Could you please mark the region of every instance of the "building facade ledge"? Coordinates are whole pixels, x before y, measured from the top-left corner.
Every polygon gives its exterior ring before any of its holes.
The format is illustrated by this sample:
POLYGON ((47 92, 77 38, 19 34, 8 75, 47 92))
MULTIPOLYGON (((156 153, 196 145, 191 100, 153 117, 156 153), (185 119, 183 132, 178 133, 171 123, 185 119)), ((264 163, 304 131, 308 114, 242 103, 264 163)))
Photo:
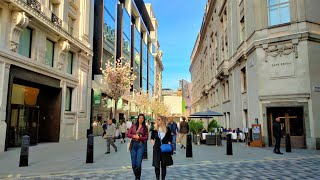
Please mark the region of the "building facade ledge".
POLYGON ((7 0, 14 4, 23 11, 32 16, 38 21, 43 24, 51 30, 58 34, 60 35, 58 36, 62 36, 61 39, 66 39, 70 42, 77 46, 79 48, 85 51, 91 56, 93 56, 93 50, 86 45, 78 39, 69 34, 65 29, 58 25, 60 24, 52 22, 51 17, 47 17, 43 12, 36 9, 27 4, 25 1, 21 0, 7 0))

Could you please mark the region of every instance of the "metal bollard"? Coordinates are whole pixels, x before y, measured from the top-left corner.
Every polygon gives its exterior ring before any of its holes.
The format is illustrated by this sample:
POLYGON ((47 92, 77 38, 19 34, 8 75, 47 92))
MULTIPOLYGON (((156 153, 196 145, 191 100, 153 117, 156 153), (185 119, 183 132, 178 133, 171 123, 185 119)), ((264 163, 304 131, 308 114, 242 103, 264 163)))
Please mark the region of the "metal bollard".
POLYGON ((147 146, 147 142, 144 143, 146 143, 145 146, 145 150, 143 155, 143 159, 148 159, 148 155, 147 148, 148 150, 147 146))
POLYGON ((232 150, 232 145, 231 134, 227 134, 227 144, 226 149, 227 147, 226 152, 227 150, 227 155, 233 155, 232 150))
POLYGON ((291 144, 290 135, 288 134, 286 134, 286 140, 285 138, 286 144, 286 152, 291 152, 291 144))
POLYGON ((28 161, 29 151, 30 137, 28 135, 24 135, 26 136, 23 136, 21 148, 20 158, 19 167, 29 166, 28 165, 28 161))
POLYGON ((192 149, 192 138, 190 134, 187 135, 186 150, 186 157, 192 157, 193 156, 192 149))
POLYGON ((87 147, 87 152, 86 159, 86 163, 93 163, 94 146, 94 137, 91 133, 89 136, 88 134, 87 147))

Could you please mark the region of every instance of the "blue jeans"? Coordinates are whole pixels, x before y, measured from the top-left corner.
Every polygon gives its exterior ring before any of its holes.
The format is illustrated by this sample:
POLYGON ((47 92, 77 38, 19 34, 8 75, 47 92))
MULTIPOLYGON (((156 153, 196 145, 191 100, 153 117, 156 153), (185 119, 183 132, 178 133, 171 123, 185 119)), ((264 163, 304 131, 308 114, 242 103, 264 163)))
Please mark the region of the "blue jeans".
POLYGON ((132 141, 132 147, 130 152, 131 156, 132 167, 141 168, 142 160, 145 149, 146 144, 145 142, 141 143, 137 141, 133 140, 132 141))
POLYGON ((173 151, 176 151, 176 141, 177 135, 176 134, 172 136, 172 139, 173 151))

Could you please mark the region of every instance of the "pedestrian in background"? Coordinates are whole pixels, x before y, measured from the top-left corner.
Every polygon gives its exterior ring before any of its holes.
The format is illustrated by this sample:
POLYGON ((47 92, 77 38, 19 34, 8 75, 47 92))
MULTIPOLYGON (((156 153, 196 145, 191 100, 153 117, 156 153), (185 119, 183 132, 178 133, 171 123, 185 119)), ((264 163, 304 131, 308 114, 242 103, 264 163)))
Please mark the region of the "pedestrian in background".
POLYGON ((186 123, 186 118, 184 117, 182 117, 182 121, 183 120, 180 124, 180 135, 179 140, 180 138, 181 148, 187 149, 186 148, 186 136, 189 132, 189 126, 187 122, 186 123))
POLYGON ((135 180, 139 180, 141 176, 142 160, 143 156, 146 146, 146 142, 148 139, 148 129, 146 126, 145 117, 143 114, 139 114, 138 119, 135 124, 132 125, 127 134, 128 138, 132 138, 131 143, 130 153, 131 155, 132 168, 135 175, 135 180))
POLYGON ((151 134, 151 142, 153 146, 153 159, 152 164, 155 168, 155 172, 157 180, 159 180, 160 178, 160 168, 161 170, 161 179, 165 179, 166 175, 166 167, 172 165, 173 165, 172 152, 167 153, 163 152, 161 152, 161 147, 160 149, 161 144, 171 144, 172 142, 172 136, 170 128, 166 127, 166 121, 164 117, 163 116, 159 116, 156 121, 156 123, 154 127, 154 129, 151 134))
POLYGON ((110 152, 110 144, 112 145, 115 150, 115 152, 117 152, 117 148, 115 144, 114 143, 115 136, 116 132, 116 128, 114 124, 113 125, 112 120, 108 120, 108 124, 107 128, 105 132, 106 136, 107 148, 107 152, 104 154, 109 154, 110 152))
POLYGON ((173 116, 169 117, 169 121, 170 121, 167 126, 170 128, 172 137, 173 153, 174 154, 176 154, 176 141, 177 135, 179 131, 179 130, 177 125, 178 124, 173 121, 173 117, 171 117, 173 116))
POLYGON ((284 154, 280 152, 280 143, 282 135, 280 120, 279 116, 278 118, 276 118, 274 123, 273 124, 273 136, 274 136, 276 141, 275 145, 274 150, 273 152, 277 154, 284 154))
POLYGON ((123 143, 127 142, 125 140, 125 134, 127 131, 127 126, 125 121, 123 119, 119 128, 121 135, 121 141, 119 142, 123 143))

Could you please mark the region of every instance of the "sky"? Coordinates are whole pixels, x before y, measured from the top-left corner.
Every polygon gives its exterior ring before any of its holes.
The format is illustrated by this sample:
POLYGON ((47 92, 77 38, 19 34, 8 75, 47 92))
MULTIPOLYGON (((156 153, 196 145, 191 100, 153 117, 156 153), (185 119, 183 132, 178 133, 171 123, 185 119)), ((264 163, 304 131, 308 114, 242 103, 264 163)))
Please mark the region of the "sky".
POLYGON ((194 45, 195 41, 200 30, 204 13, 204 10, 207 0, 144 0, 145 3, 151 3, 153 8, 154 13, 158 21, 158 40, 160 44, 160 48, 163 52, 163 57, 162 57, 164 69, 162 76, 162 88, 170 88, 174 90, 178 88, 180 79, 184 79, 190 82, 191 79, 189 70, 190 64, 190 58, 194 45))

